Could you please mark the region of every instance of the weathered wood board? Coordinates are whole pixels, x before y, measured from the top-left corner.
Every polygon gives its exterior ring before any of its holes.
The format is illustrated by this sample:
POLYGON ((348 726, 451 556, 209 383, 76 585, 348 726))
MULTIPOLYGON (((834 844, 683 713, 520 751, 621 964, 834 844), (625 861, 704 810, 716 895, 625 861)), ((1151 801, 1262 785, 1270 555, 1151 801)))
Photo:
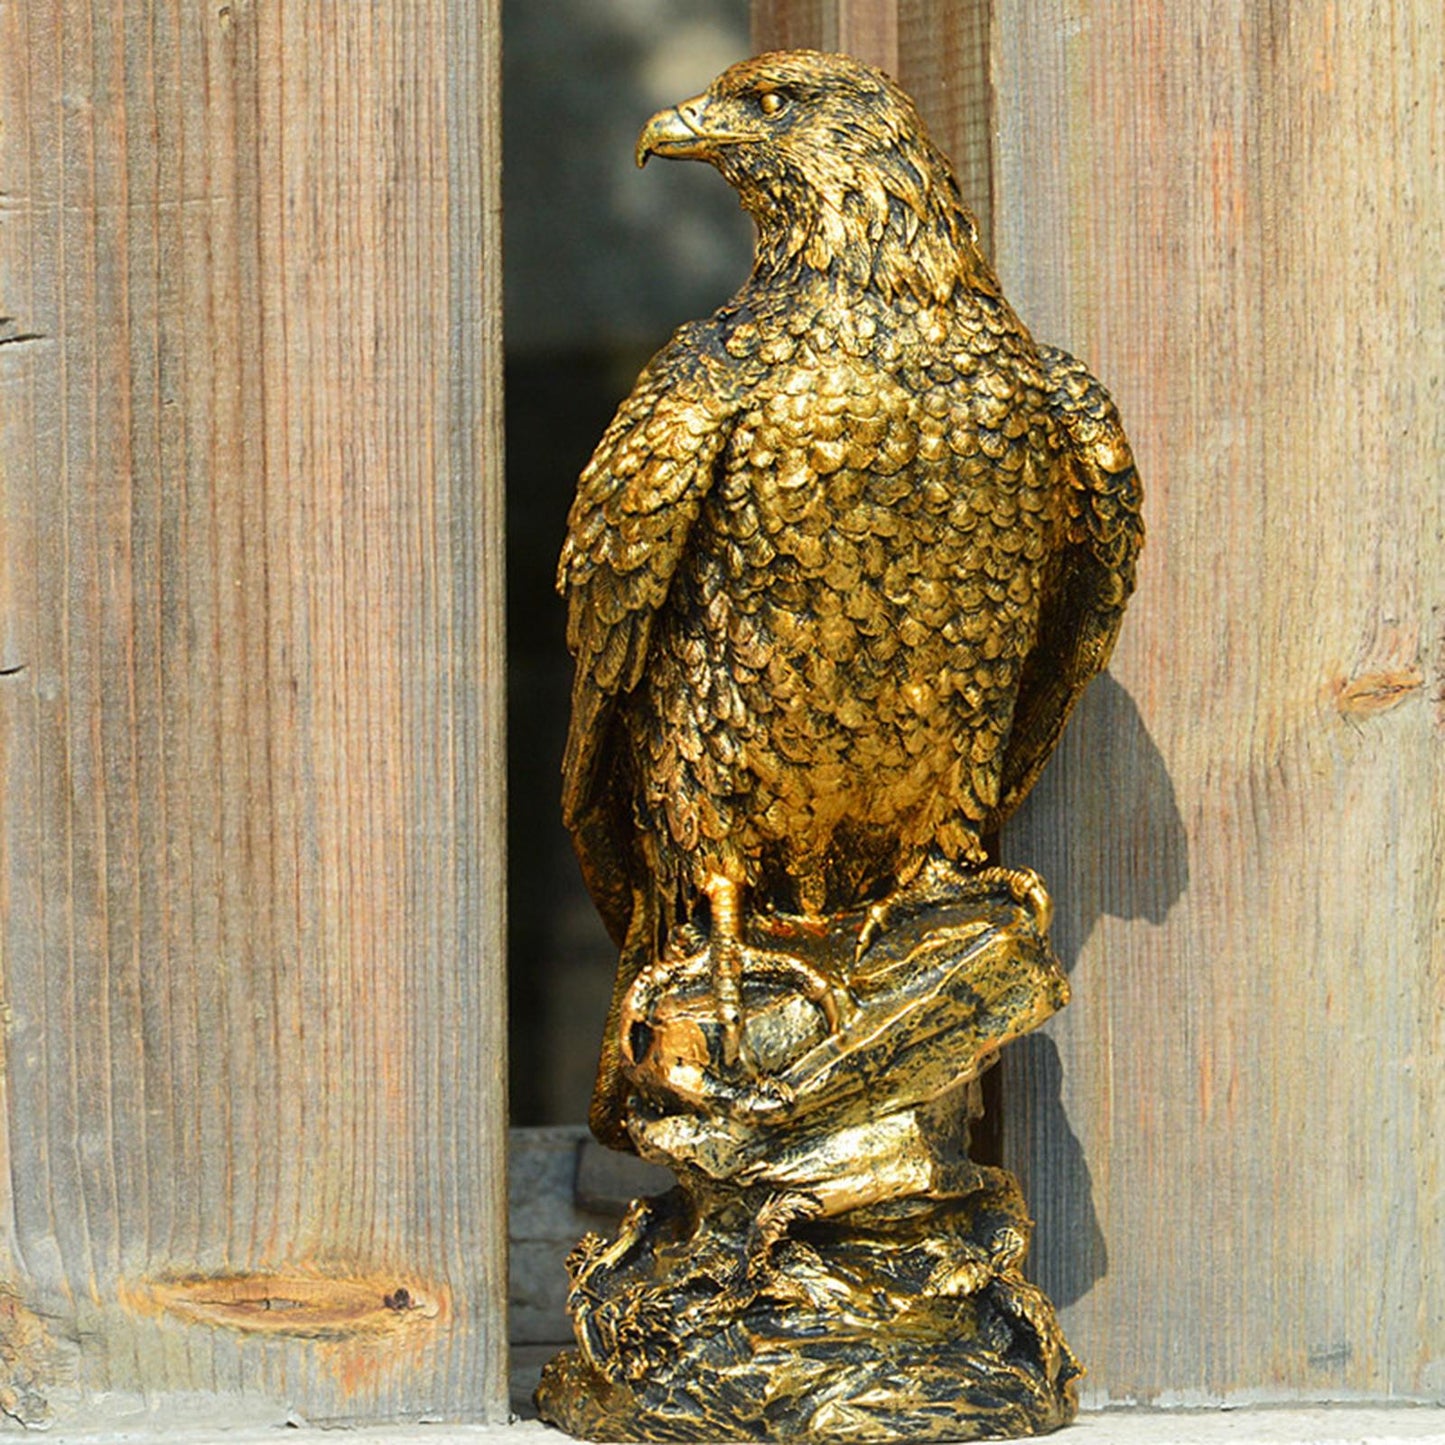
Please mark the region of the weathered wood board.
POLYGON ((162 1415, 200 1391, 212 1422, 233 1405, 254 1418, 492 1417, 505 1411, 501 809, 502 805, 497 17, 491 0, 415 0, 406 4, 63 0, 0 6, 0 313, 14 318, 0 334, 0 961, 3 968, 6 1282, 48 1328, 13 1414, 69 1419, 143 1400, 162 1415))
MULTIPOLYGON (((1043 872, 1059 905, 1055 939, 1072 973, 1075 1001, 1047 1030, 1004 1055, 1004 1145, 1040 1223, 1033 1261, 1089 1371, 1084 1398, 1096 1403, 1445 1398, 1445 811, 1445 284, 1445 14, 1433 0, 1367 7, 1012 0, 948 7, 893 4, 903 79, 968 178, 986 125, 992 248, 1008 294, 1036 334, 1085 358, 1119 399, 1145 478, 1150 541, 1111 677, 1095 685, 1004 851, 1043 872), (986 68, 938 64, 980 22, 989 36, 986 68)), ((817 45, 819 5, 759 5, 762 33, 817 45)))
POLYGON ((752 0, 752 26, 755 50, 806 48, 851 53, 894 72, 899 58, 899 17, 897 4, 881 4, 874 0, 752 0))

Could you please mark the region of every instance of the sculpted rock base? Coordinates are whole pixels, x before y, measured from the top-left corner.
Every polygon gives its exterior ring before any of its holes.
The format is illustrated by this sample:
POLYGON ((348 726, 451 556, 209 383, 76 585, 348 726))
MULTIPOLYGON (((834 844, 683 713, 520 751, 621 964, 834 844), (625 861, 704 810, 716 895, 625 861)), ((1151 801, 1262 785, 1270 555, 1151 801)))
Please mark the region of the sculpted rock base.
POLYGON ((618 1242, 586 1241, 573 1258, 574 1309, 581 1347, 550 1362, 537 1397, 543 1416, 575 1435, 596 1439, 702 1440, 823 1438, 838 1441, 953 1440, 1046 1432, 1074 1418, 1076 1367, 1043 1294, 1023 1279, 1018 1267, 1028 1222, 1013 1180, 997 1171, 995 1185, 891 1220, 886 1212, 800 1227, 757 1268, 755 1218, 742 1206, 706 1221, 694 1220, 681 1190, 647 1202, 631 1215, 618 1242))
POLYGON ((577 1347, 549 1363, 536 1396, 542 1416, 575 1435, 606 1440, 951 1440, 1048 1432, 1074 1418, 1079 1367, 1061 1336, 1051 1304, 1021 1273, 1031 1225, 1013 1176, 967 1158, 968 1122, 977 1115, 978 1078, 1004 1042, 1035 1027, 1067 1000, 1067 985, 1047 942, 1048 898, 1028 871, 993 870, 957 881, 947 897, 897 903, 859 959, 860 915, 839 916, 822 929, 779 918, 752 920, 742 962, 743 1060, 725 1066, 707 945, 681 935, 657 966, 636 981, 623 1016, 629 1130, 640 1153, 676 1169, 679 1188, 633 1205, 614 1241, 588 1235, 568 1260, 577 1347))

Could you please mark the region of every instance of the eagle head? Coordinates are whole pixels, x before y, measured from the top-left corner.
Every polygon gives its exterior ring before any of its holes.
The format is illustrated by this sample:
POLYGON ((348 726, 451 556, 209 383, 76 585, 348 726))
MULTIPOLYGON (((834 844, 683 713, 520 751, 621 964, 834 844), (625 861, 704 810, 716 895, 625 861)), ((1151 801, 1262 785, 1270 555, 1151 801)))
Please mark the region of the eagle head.
POLYGON ((765 54, 730 66, 701 94, 658 113, 642 128, 635 153, 639 167, 651 156, 708 160, 734 188, 759 229, 755 274, 786 281, 800 268, 851 285, 913 294, 921 304, 946 302, 957 284, 996 288, 977 244, 977 227, 963 204, 951 166, 930 140, 912 101, 886 74, 849 56, 801 50, 765 54))

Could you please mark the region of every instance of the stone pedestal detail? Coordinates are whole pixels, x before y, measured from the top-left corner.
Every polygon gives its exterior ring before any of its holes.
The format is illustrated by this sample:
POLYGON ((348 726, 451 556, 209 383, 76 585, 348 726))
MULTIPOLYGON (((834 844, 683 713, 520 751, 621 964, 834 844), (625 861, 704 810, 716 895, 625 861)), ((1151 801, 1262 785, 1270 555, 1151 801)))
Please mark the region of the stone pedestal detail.
POLYGON ((708 943, 684 933, 634 986, 620 1024, 629 1085, 628 1128, 639 1153, 676 1171, 678 1188, 634 1204, 613 1241, 588 1235, 570 1256, 570 1302, 579 1345, 548 1364, 537 1395, 541 1415, 576 1436, 614 1440, 953 1440, 1046 1432, 1074 1418, 1079 1367, 1061 1336, 1051 1304, 1021 1273, 1032 1225, 1013 1176, 968 1159, 968 1126, 978 1109, 978 1079, 1006 1042, 1034 1028, 1067 1001, 1067 983, 1047 942, 1048 897, 1029 871, 993 869, 966 880, 946 898, 894 903, 880 919, 850 913, 820 924, 775 915, 748 921, 741 972, 744 1025, 741 1059, 727 1066, 708 943))

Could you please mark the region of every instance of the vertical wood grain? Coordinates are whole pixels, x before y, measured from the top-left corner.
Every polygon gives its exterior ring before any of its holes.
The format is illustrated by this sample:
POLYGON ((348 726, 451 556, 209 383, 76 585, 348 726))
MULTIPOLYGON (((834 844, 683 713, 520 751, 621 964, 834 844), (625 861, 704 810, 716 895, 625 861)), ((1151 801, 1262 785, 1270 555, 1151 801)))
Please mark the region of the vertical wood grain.
MULTIPOLYGON (((1039 1224, 1032 1262, 1090 1370, 1084 1394, 1095 1403, 1445 1398, 1445 759, 1445 502, 1442 498, 1445 204, 1445 20, 1427 0, 1400 0, 1367 14, 1330 6, 1149 6, 1137 0, 993 0, 985 7, 877 0, 897 16, 900 76, 959 168, 1012 301, 1038 337, 1071 348, 1107 382, 1121 405, 1145 478, 1151 540, 1111 675, 1094 684, 1030 803, 1004 840, 1006 856, 1043 872, 1057 902, 1056 940, 1075 983, 1071 1008, 1003 1055, 1005 1144, 1039 1224)), ((766 43, 817 43, 818 4, 758 4, 766 43)))
POLYGON ((899 29, 896 5, 875 0, 773 0, 754 0, 752 26, 755 51, 802 48, 849 54, 892 73, 897 70, 899 54, 899 29))
POLYGON ((919 104, 931 133, 956 166, 966 200, 977 219, 986 249, 991 246, 993 130, 990 60, 992 0, 800 0, 753 0, 752 21, 753 49, 808 48, 846 52, 880 67, 900 81, 919 104))
POLYGON ((1442 667, 1445 663, 1445 509, 1442 505, 1445 203, 1445 18, 1428 0, 1397 0, 1369 14, 1328 6, 998 0, 996 247, 1006 289, 1035 332, 1086 357, 1119 399, 1144 475, 1151 538, 1110 681, 1094 689, 1023 821, 1005 838, 1008 857, 1041 868, 1059 901, 1058 941, 1073 970, 1074 1006, 1005 1064, 1007 1142, 1040 1222, 1038 1272, 1058 1296, 1096 1399, 1445 1397, 1445 1081, 1442 667))
POLYGON ((751 29, 754 52, 759 53, 777 49, 823 48, 826 13, 832 0, 751 0, 751 29))
POLYGON ((430 1413, 494 1416, 504 1408, 501 621, 497 16, 489 0, 380 4, 70 0, 51 6, 0 4, 0 51, 12 59, 0 96, 0 310, 27 339, 0 345, 0 888, 13 1270, 21 1293, 79 1345, 79 1395, 207 1391, 321 1418, 430 1413), (148 1282, 185 1275, 285 1270, 420 1281, 446 1308, 394 1347, 242 1335, 136 1310, 148 1282))

